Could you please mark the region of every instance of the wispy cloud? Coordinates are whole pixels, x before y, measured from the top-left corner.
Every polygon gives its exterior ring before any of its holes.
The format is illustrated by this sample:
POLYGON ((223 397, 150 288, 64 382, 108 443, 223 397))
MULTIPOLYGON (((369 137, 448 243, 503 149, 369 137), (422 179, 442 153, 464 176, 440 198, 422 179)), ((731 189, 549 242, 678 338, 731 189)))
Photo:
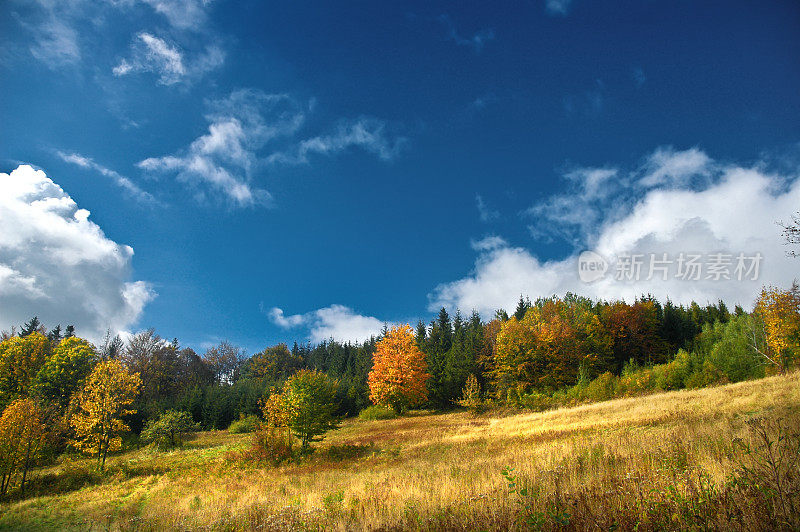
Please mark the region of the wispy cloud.
POLYGON ((211 110, 206 117, 210 123, 207 133, 194 140, 186 150, 179 154, 144 159, 137 164, 140 168, 147 171, 175 172, 179 180, 195 185, 196 196, 201 199, 205 197, 205 192, 201 185, 221 193, 236 206, 266 205, 271 201, 271 195, 265 190, 252 185, 253 174, 258 161, 256 152, 274 137, 293 134, 305 118, 303 113, 291 97, 286 95, 265 93, 255 90, 239 90, 232 93, 229 97, 209 103, 211 110))
POLYGON ((712 168, 713 161, 702 151, 696 147, 681 151, 677 151, 669 146, 659 148, 648 157, 639 171, 642 175, 638 180, 639 185, 645 187, 652 187, 661 185, 678 186, 686 185, 692 178, 698 176, 703 177, 708 176, 712 168))
POLYGON ((394 159, 406 139, 390 137, 386 131, 386 123, 377 119, 364 117, 350 121, 341 121, 333 133, 297 140, 298 133, 313 105, 303 106, 287 94, 267 94, 260 90, 244 89, 235 91, 226 98, 209 102, 208 131, 196 139, 185 149, 175 154, 144 159, 137 164, 144 171, 174 172, 180 181, 193 185, 198 199, 204 199, 208 189, 221 194, 237 207, 271 204, 271 196, 268 191, 255 185, 254 180, 265 165, 309 163, 311 154, 332 155, 356 146, 385 160, 394 159))
POLYGON ((118 77, 138 72, 153 72, 159 76, 159 84, 170 85, 183 81, 190 81, 201 77, 206 73, 217 68, 223 64, 225 58, 225 54, 222 49, 214 45, 208 46, 205 51, 187 64, 184 54, 177 46, 146 32, 142 32, 137 35, 132 47, 132 52, 130 58, 123 58, 113 69, 113 74, 118 77))
POLYGON ((468 47, 472 49, 477 53, 482 51, 487 42, 494 40, 495 36, 494 30, 490 28, 480 30, 469 36, 464 36, 458 32, 453 21, 447 14, 440 16, 438 20, 443 24, 447 33, 447 37, 458 45, 468 47))
POLYGON ((545 0, 545 9, 548 14, 555 16, 566 16, 570 10, 573 0, 545 0))
POLYGON ((104 176, 111 178, 115 184, 127 192, 133 198, 140 202, 148 204, 155 205, 159 203, 151 194, 143 190, 128 178, 111 169, 97 163, 92 159, 76 153, 68 153, 61 151, 56 151, 56 154, 64 161, 81 167, 93 170, 104 176))
POLYGON ((157 12, 163 15, 173 27, 181 29, 198 29, 206 22, 208 15, 208 11, 213 2, 210 0, 141 0, 145 3, 149 5, 157 12))
POLYGON ((352 147, 357 147, 375 155, 384 160, 391 160, 399 154, 406 140, 405 138, 390 138, 386 131, 386 122, 372 117, 362 117, 355 120, 341 122, 333 133, 325 135, 312 137, 301 141, 293 148, 287 151, 277 152, 270 155, 267 160, 271 163, 292 164, 307 164, 312 154, 325 155, 331 155, 345 151, 352 147))
POLYGON ((637 67, 632 70, 631 74, 637 88, 641 87, 645 84, 646 80, 646 76, 642 68, 637 67))
POLYGON ((500 215, 498 211, 492 209, 487 205, 485 201, 481 195, 476 195, 476 206, 478 210, 480 220, 483 222, 489 222, 498 219, 500 215))

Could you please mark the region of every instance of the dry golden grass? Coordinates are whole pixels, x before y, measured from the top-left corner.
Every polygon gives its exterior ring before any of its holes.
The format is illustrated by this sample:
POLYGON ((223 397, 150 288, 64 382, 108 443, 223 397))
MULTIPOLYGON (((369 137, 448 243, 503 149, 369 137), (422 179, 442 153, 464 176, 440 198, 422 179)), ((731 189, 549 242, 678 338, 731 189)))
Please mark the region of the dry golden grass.
POLYGON ((746 510, 739 518, 722 515, 728 508, 748 506, 733 499, 712 508, 692 501, 733 496, 720 494, 744 457, 735 440, 750 441, 746 421, 755 416, 784 420, 785 426, 800 427, 800 373, 708 389, 681 391, 530 414, 472 417, 465 413, 414 416, 384 421, 350 420, 326 438, 314 455, 297 463, 274 467, 226 461, 226 451, 246 446, 250 436, 215 432, 202 434, 184 450, 167 453, 140 450, 111 458, 107 475, 79 480, 91 465, 84 461, 47 468, 39 472, 38 496, 0 505, 0 528, 151 530, 192 529, 447 529, 474 528, 489 529, 617 526, 621 528, 681 528, 700 519, 711 529, 735 522, 742 528, 757 526, 758 509, 746 510), (514 486, 500 473, 510 467, 518 485, 514 486))

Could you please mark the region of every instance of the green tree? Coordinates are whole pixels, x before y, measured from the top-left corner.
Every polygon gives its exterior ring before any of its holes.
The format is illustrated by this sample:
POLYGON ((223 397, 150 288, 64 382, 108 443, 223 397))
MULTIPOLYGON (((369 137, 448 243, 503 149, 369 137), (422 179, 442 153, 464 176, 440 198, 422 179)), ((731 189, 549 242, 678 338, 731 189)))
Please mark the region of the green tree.
POLYGON ((32 392, 46 401, 56 403, 62 410, 68 405, 70 398, 75 391, 81 389, 97 358, 93 345, 87 341, 74 336, 61 341, 54 349, 53 354, 47 360, 37 374, 32 385, 32 392))
POLYGON ((152 442, 160 449, 172 449, 183 444, 183 434, 195 432, 199 430, 199 426, 194 422, 190 413, 181 411, 169 410, 161 415, 157 420, 150 420, 145 427, 141 434, 143 440, 147 442, 152 442))
POLYGON ((35 377, 51 354, 51 345, 48 339, 39 332, 33 332, 23 337, 12 337, 0 342, 0 409, 17 398, 28 397, 30 390, 30 386, 35 377))
POLYGON ((264 403, 264 416, 275 427, 286 426, 301 442, 301 451, 308 452, 311 442, 319 440, 324 433, 339 426, 335 413, 338 407, 336 400, 337 382, 318 370, 301 370, 286 381, 281 394, 274 394, 264 403))

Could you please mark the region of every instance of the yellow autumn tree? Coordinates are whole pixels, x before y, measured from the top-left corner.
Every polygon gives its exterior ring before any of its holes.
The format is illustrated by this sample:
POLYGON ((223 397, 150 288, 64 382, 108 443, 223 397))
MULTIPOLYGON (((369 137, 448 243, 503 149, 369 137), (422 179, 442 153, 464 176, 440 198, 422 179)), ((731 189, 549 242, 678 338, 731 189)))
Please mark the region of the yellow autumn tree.
POLYGON ((141 386, 141 380, 138 373, 132 373, 117 360, 107 360, 96 365, 79 397, 79 408, 70 420, 71 426, 75 429, 76 435, 73 445, 84 453, 97 456, 103 470, 108 452, 121 449, 121 434, 130 428, 122 421, 122 416, 134 413, 129 407, 134 401, 141 386))
POLYGON ((420 405, 428 399, 426 383, 429 378, 425 356, 416 344, 412 328, 408 325, 401 325, 392 328, 376 345, 376 351, 373 357, 373 367, 368 376, 368 383, 370 391, 370 398, 376 405, 389 406, 399 414, 412 406, 420 405))
POLYGON ((29 398, 15 400, 4 410, 0 419, 0 495, 5 495, 19 473, 22 472, 21 490, 24 494, 27 473, 40 456, 47 434, 47 428, 44 412, 37 402, 29 398))
POLYGON ((763 324, 763 335, 766 341, 766 349, 758 349, 757 342, 753 341, 753 346, 767 361, 775 366, 782 372, 791 366, 800 350, 800 288, 796 281, 789 289, 784 290, 771 286, 763 288, 756 302, 754 312, 761 320, 763 324))
POLYGON ((37 331, 23 337, 14 336, 0 342, 0 409, 15 399, 28 396, 29 387, 35 377, 50 355, 51 351, 50 341, 45 336, 37 331))

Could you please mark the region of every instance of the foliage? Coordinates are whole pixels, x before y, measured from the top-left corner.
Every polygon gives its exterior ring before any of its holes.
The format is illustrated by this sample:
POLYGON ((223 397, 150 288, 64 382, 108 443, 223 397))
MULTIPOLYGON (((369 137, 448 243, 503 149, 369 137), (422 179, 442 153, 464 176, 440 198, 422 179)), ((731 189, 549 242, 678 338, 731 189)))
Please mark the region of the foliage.
POLYGON ((65 408, 74 392, 81 389, 97 358, 94 347, 87 341, 74 336, 65 339, 58 343, 53 350, 53 354, 44 364, 37 374, 32 386, 34 394, 46 401, 51 401, 59 405, 61 409, 65 408))
POLYGON ((274 393, 264 402, 263 412, 269 426, 278 428, 287 427, 294 435, 300 439, 302 452, 308 452, 311 442, 319 440, 324 433, 339 426, 335 414, 337 408, 336 401, 337 383, 322 372, 315 370, 301 370, 287 380, 280 394, 274 393))
POLYGON ((182 446, 184 434, 195 432, 199 430, 199 426, 192 419, 190 413, 173 410, 164 413, 156 420, 152 420, 148 422, 141 434, 142 441, 153 443, 158 449, 172 449, 178 446, 182 446))
POLYGON ((525 313, 522 321, 513 317, 504 322, 498 335, 493 374, 495 385, 502 395, 505 390, 520 384, 524 389, 534 389, 540 391, 553 391, 561 387, 575 384, 578 380, 580 366, 592 371, 599 362, 607 358, 610 351, 611 339, 603 329, 598 316, 594 313, 588 300, 571 297, 563 300, 556 298, 540 301, 525 313))
POLYGON ((407 325, 395 326, 377 343, 373 367, 368 377, 370 392, 370 399, 376 404, 393 408, 399 414, 413 406, 421 404, 427 399, 426 382, 429 376, 426 370, 425 356, 416 345, 411 327, 407 325))
POLYGON ((242 415, 239 419, 232 422, 227 431, 233 434, 252 433, 257 430, 261 422, 261 421, 256 415, 244 416, 242 415))
POLYGON ((5 495, 18 473, 22 471, 21 490, 24 494, 27 475, 30 468, 36 463, 44 446, 48 431, 44 412, 37 402, 29 398, 16 400, 6 407, 0 418, 0 495, 5 495))
POLYGON ((393 419, 398 416, 394 409, 378 405, 373 405, 366 408, 359 413, 359 418, 365 421, 373 421, 393 419))
POLYGON ((129 407, 134 401, 141 385, 141 380, 138 374, 132 373, 117 360, 108 360, 97 364, 90 375, 86 385, 79 398, 79 407, 70 420, 71 425, 75 431, 76 437, 73 442, 74 446, 85 453, 97 456, 102 470, 105 465, 106 457, 109 451, 119 450, 121 446, 121 434, 129 429, 121 417, 133 412, 129 407))
POLYGON ((275 465, 292 460, 295 456, 295 441, 288 427, 275 427, 262 423, 253 434, 250 447, 234 456, 246 461, 267 462, 275 465))
POLYGON ((763 288, 756 303, 754 313, 762 320, 766 339, 767 349, 759 352, 768 362, 783 371, 789 368, 795 360, 800 349, 800 286, 795 282, 790 289, 784 290, 774 287, 767 287, 763 288))
POLYGON ((15 399, 29 396, 29 387, 51 353, 51 345, 47 337, 37 331, 33 331, 23 337, 11 337, 0 342, 0 409, 15 399))
POLYGON ((472 414, 481 414, 484 410, 484 403, 481 394, 481 390, 476 376, 472 373, 468 378, 462 392, 462 396, 458 403, 461 406, 468 409, 472 414))

